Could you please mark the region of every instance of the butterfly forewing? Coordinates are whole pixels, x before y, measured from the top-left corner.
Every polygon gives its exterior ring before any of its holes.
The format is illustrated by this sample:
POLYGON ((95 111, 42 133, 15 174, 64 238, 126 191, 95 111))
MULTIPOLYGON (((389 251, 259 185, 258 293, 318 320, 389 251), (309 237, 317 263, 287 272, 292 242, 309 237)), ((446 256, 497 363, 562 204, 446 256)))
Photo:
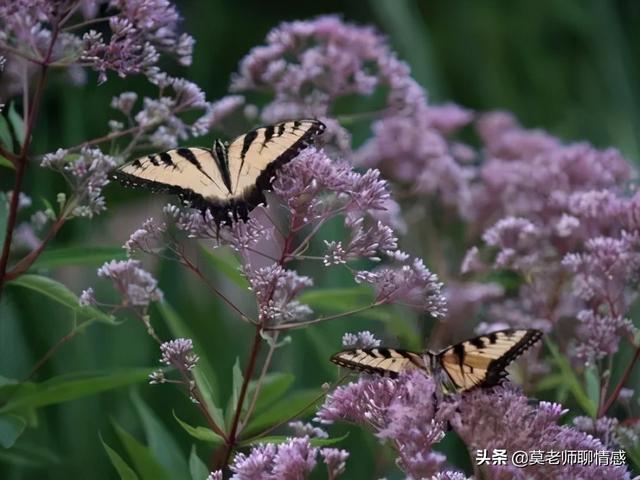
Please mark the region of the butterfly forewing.
POLYGON ((395 376, 402 372, 413 369, 425 369, 424 361, 421 355, 410 351, 379 347, 375 348, 353 349, 340 352, 331 357, 332 362, 344 367, 355 370, 389 376, 395 376))
POLYGON ((228 159, 233 195, 239 197, 247 199, 254 197, 256 190, 261 191, 269 188, 276 169, 291 160, 319 134, 324 130, 325 126, 321 122, 314 120, 300 120, 279 123, 253 130, 237 138, 228 147, 228 159))
POLYGON ((443 369, 448 375, 459 391, 464 391, 479 386, 492 386, 497 384, 502 377, 506 375, 505 369, 511 362, 539 340, 543 333, 537 330, 503 330, 471 339, 449 347, 441 351, 437 357, 443 369))

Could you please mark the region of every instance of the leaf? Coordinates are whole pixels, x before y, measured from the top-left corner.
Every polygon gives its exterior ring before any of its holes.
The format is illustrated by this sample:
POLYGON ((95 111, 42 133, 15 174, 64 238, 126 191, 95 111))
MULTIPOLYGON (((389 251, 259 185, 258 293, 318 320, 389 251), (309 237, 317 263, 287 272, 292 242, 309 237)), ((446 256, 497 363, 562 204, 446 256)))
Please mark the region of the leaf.
POLYGON ((13 152, 13 141, 11 133, 7 119, 2 115, 0 115, 0 143, 8 150, 13 152))
POLYGON ((422 86, 429 86, 430 93, 434 92, 436 97, 441 92, 442 82, 437 74, 439 70, 436 66, 434 51, 428 27, 418 6, 418 2, 390 2, 383 0, 369 0, 369 6, 384 27, 384 31, 391 32, 394 42, 398 47, 401 57, 406 59, 411 66, 412 77, 416 79, 422 86))
POLYGON ((11 414, 0 414, 0 445, 4 448, 11 448, 20 435, 22 434, 26 426, 26 422, 22 417, 11 414))
MULTIPOLYGON (((274 402, 280 399, 289 389, 295 380, 295 375, 288 373, 282 373, 278 372, 276 373, 268 374, 264 377, 255 408, 254 413, 258 413, 262 411, 274 402)), ((252 398, 254 394, 257 382, 255 379, 249 383, 247 397, 252 398)))
POLYGON ((191 451, 189 459, 189 467, 190 473, 192 480, 206 480, 209 474, 209 471, 206 465, 198 456, 196 450, 195 445, 193 445, 191 451))
POLYGON ((140 418, 141 418, 149 448, 153 455, 166 470, 171 473, 171 478, 186 478, 189 468, 186 460, 182 455, 180 446, 174 439, 163 424, 135 390, 131 394, 132 402, 137 411, 140 418))
POLYGON ((313 308, 317 309, 334 310, 346 310, 368 305, 372 300, 372 292, 369 287, 361 286, 359 287, 341 288, 316 289, 305 292, 298 296, 298 300, 302 303, 307 304, 313 308))
POLYGON ((112 259, 121 260, 126 258, 126 253, 122 248, 110 247, 64 247, 66 248, 46 249, 33 264, 31 269, 35 270, 43 268, 47 269, 65 266, 98 266, 112 259))
POLYGON ((15 133, 17 141, 21 144, 23 144, 25 139, 25 135, 23 118, 19 115, 15 109, 15 103, 11 103, 8 112, 8 119, 15 133))
MULTIPOLYGON (((240 446, 247 446, 267 443, 276 444, 286 443, 287 441, 291 440, 291 436, 281 435, 276 436, 267 436, 241 443, 240 446)), ((311 446, 316 447, 322 447, 336 444, 344 440, 349 436, 349 431, 342 436, 334 438, 311 438, 310 441, 311 446)))
MULTIPOLYGON (((235 412, 238 402, 240 391, 242 387, 243 383, 243 376, 238 357, 237 356, 232 371, 232 392, 228 402, 226 414, 226 422, 227 426, 229 426, 235 414, 235 412)), ((245 399, 249 397, 246 395, 245 399)), ((244 406, 240 406, 241 409, 244 406)))
POLYGON ((174 410, 173 415, 176 420, 185 431, 192 437, 205 442, 214 444, 216 445, 224 443, 224 439, 219 435, 212 430, 207 427, 200 426, 194 427, 178 418, 174 410))
POLYGON ((600 404, 600 393, 601 393, 599 376, 597 367, 594 365, 590 365, 585 368, 584 375, 585 373, 586 391, 588 397, 592 403, 596 406, 600 404))
POLYGON ((39 407, 62 403, 92 395, 147 380, 148 376, 152 370, 138 368, 134 369, 119 369, 101 372, 85 372, 77 374, 58 376, 41 383, 31 384, 34 388, 21 389, 10 398, 5 404, 0 407, 0 412, 9 412, 18 409, 39 407))
POLYGON ((112 420, 112 423, 119 438, 132 461, 136 469, 142 480, 169 480, 170 476, 152 455, 148 447, 141 443, 134 437, 112 420))
POLYGON ((0 465, 5 464, 11 464, 19 467, 44 468, 54 465, 58 465, 62 462, 59 457, 41 445, 36 446, 25 444, 25 442, 21 442, 8 450, 0 450, 0 465))
POLYGON ((58 303, 67 307, 84 318, 94 319, 103 322, 111 324, 116 324, 115 318, 93 307, 84 307, 80 306, 78 297, 60 282, 44 276, 31 274, 24 274, 8 283, 10 284, 23 287, 37 292, 48 297, 58 303))
POLYGON ((205 258, 215 271, 222 273, 226 278, 243 290, 247 290, 249 286, 247 279, 242 274, 239 268, 239 264, 235 256, 229 252, 229 255, 222 255, 219 249, 213 249, 201 243, 200 246, 205 258))
POLYGON ((593 403, 585 392, 579 380, 569 362, 564 356, 562 356, 553 342, 546 338, 545 343, 552 355, 555 364, 559 367, 563 380, 562 384, 570 391, 583 410, 590 416, 594 418, 597 412, 597 404, 593 403))
POLYGON ((165 301, 157 304, 157 308, 171 331, 174 337, 192 338, 194 345, 194 350, 199 357, 199 361, 193 372, 198 387, 204 398, 207 410, 212 417, 216 424, 220 426, 224 425, 223 411, 217 406, 217 393, 212 384, 217 378, 205 351, 200 348, 200 344, 195 337, 193 331, 189 328, 187 324, 168 303, 165 301))
POLYGON ((536 389, 539 391, 552 390, 563 384, 564 378, 562 374, 553 374, 551 375, 547 375, 538 382, 536 384, 536 389))
POLYGON ((103 440, 102 436, 100 436, 100 440, 103 446, 109 457, 112 464, 118 473, 121 480, 138 480, 138 477, 134 471, 122 458, 118 453, 114 450, 103 440))
POLYGON ((1 155, 0 156, 0 166, 8 168, 15 170, 15 168, 14 164, 5 157, 1 155))
POLYGON ((255 416, 249 423, 245 431, 245 437, 254 435, 264 430, 269 427, 297 416, 303 415, 311 410, 313 406, 311 403, 315 400, 320 401, 320 397, 321 391, 314 389, 310 390, 301 390, 294 393, 284 400, 278 402, 261 414, 255 416), (304 412, 300 412, 304 407, 308 407, 304 412))

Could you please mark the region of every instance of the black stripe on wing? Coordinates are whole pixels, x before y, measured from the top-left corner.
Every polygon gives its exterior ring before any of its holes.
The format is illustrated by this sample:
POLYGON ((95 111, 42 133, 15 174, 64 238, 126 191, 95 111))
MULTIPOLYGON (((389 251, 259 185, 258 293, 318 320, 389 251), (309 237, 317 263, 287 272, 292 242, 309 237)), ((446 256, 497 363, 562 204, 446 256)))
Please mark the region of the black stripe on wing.
MULTIPOLYGON (((506 375, 506 367, 541 339, 543 335, 542 331, 531 329, 515 344, 504 354, 499 358, 494 360, 489 364, 487 377, 488 377, 482 385, 485 386, 492 386, 487 384, 488 383, 493 372, 504 373, 502 376, 506 375)), ((517 330, 504 330, 503 333, 509 336, 510 332, 514 332, 517 330)), ((499 375, 498 380, 502 377, 499 375)), ((492 338, 488 334, 487 337, 492 338)))
POLYGON ((177 195, 184 204, 201 211, 204 214, 208 209, 213 217, 216 224, 231 224, 230 214, 235 222, 240 218, 244 219, 248 218, 248 212, 246 204, 242 201, 234 199, 228 202, 218 202, 205 198, 191 189, 148 180, 140 177, 117 170, 114 170, 110 175, 112 179, 117 181, 125 187, 130 188, 144 188, 154 193, 165 193, 177 195))
MULTIPOLYGON (((500 357, 490 362, 487 369, 486 377, 482 383, 477 386, 487 388, 498 385, 507 374, 506 368, 518 357, 540 340, 544 333, 538 330, 531 329, 516 343, 500 357)), ((496 332, 478 337, 478 339, 487 339, 491 343, 491 339, 495 339, 497 334, 503 334, 508 337, 520 330, 512 329, 496 332)))
MULTIPOLYGON (((257 178, 253 187, 243 193, 242 200, 247 204, 249 211, 261 204, 266 204, 266 198, 263 192, 271 190, 273 179, 278 169, 296 157, 302 150, 310 145, 317 136, 322 134, 327 127, 320 121, 314 121, 314 125, 310 128, 289 147, 266 167, 257 178)), ((244 155, 251 145, 246 143, 247 139, 245 136, 245 144, 242 151, 244 163, 244 155)), ((256 135, 254 135, 251 142, 255 140, 256 135)))
POLYGON ((379 347, 374 348, 364 348, 345 350, 334 354, 330 359, 330 361, 340 366, 348 368, 356 371, 387 376, 394 378, 401 372, 413 368, 425 369, 424 364, 419 354, 410 351, 391 348, 379 347), (398 369, 399 363, 403 367, 398 369), (392 364, 396 368, 390 368, 392 364))

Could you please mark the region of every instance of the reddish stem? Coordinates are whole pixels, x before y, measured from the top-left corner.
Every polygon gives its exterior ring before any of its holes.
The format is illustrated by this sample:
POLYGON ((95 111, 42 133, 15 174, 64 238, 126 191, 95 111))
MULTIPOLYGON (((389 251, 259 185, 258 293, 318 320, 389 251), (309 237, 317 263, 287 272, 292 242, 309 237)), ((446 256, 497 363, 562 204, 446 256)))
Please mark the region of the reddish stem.
POLYGON ((640 357, 640 347, 636 347, 635 353, 632 359, 625 370, 622 377, 611 395, 603 405, 598 413, 598 417, 602 417, 616 401, 622 389, 626 383, 631 374, 634 367, 636 363, 640 357))
POLYGON ((40 77, 35 90, 34 96, 27 114, 27 120, 23 143, 18 157, 14 162, 16 169, 16 173, 10 206, 5 237, 1 256, 0 257, 0 299, 7 279, 6 276, 10 249, 17 220, 17 214, 19 203, 19 196, 22 189, 28 154, 31 143, 31 139, 39 109, 48 71, 48 65, 51 60, 52 51, 59 32, 57 23, 52 30, 51 38, 48 49, 42 64, 40 77))
POLYGON ((26 382, 32 379, 32 378, 43 365, 67 342, 74 338, 78 331, 77 329, 73 329, 72 331, 61 338, 49 349, 33 367, 27 376, 22 382, 26 382))
POLYGON ((0 156, 2 156, 8 159, 11 163, 15 165, 18 158, 18 156, 12 152, 11 152, 0 145, 0 156))
POLYGON ((53 224, 40 244, 37 248, 33 250, 19 261, 16 264, 11 270, 6 273, 5 277, 6 281, 10 281, 18 277, 27 271, 39 256, 42 252, 50 240, 53 239, 64 224, 66 220, 65 216, 61 216, 53 224))
POLYGON ((250 380, 254 370, 261 345, 262 344, 260 332, 260 327, 257 326, 250 355, 249 361, 245 370, 243 381, 232 422, 231 429, 228 438, 226 453, 225 453, 223 465, 227 465, 229 461, 237 440, 236 435, 238 428, 242 408, 250 380))
POLYGON ((19 199, 19 193, 21 189, 25 170, 25 162, 22 158, 17 162, 16 169, 16 173, 12 195, 10 204, 6 230, 2 252, 0 259, 0 298, 1 298, 6 279, 6 273, 9 255, 14 229, 16 224, 19 199))

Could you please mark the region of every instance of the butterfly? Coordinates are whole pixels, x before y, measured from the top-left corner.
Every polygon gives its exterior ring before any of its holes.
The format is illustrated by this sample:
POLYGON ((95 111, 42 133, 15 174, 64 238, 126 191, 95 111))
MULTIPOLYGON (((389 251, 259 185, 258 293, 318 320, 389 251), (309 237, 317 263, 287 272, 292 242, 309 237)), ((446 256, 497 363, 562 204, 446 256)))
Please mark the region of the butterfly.
POLYGON ((217 139, 211 149, 198 147, 179 148, 138 158, 117 168, 110 176, 127 187, 143 187, 155 192, 163 192, 177 194, 183 202, 204 212, 209 210, 217 224, 247 219, 250 211, 260 204, 266 204, 265 191, 270 189, 278 168, 296 157, 299 152, 311 144, 326 128, 321 121, 307 119, 279 123, 254 129, 236 138, 229 144, 217 139))
POLYGON ((331 361, 341 366, 358 371, 389 376, 396 376, 400 373, 414 369, 424 370, 429 374, 434 374, 442 380, 443 388, 446 393, 462 392, 478 387, 489 387, 497 385, 507 374, 506 367, 516 358, 540 340, 543 335, 541 331, 531 329, 527 330, 507 329, 476 337, 445 348, 436 353, 428 350, 421 354, 412 351, 381 347, 344 350, 332 356, 331 361))

